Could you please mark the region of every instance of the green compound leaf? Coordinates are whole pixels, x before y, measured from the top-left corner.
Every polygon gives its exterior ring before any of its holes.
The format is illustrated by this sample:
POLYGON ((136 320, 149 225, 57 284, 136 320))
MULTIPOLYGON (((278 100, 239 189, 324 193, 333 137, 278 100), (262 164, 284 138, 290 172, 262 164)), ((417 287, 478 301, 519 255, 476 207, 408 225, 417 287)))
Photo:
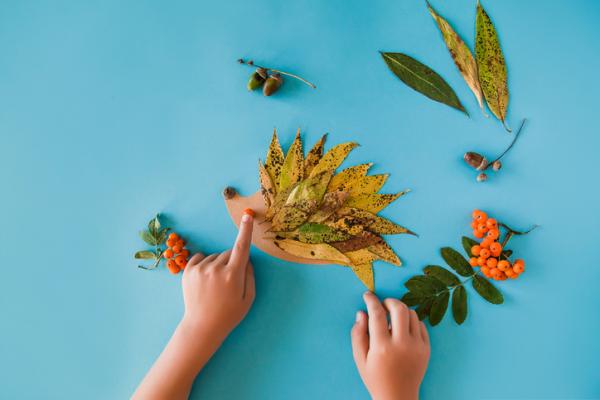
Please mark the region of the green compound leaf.
MULTIPOLYGON (((409 279, 404 285, 408 290, 416 295, 426 297, 433 296, 438 292, 440 288, 439 286, 440 282, 433 278, 427 276, 419 275, 409 279)), ((443 285, 441 290, 446 289, 443 285)))
POLYGON ((400 300, 405 303, 408 307, 412 307, 421 304, 424 300, 423 296, 419 296, 412 292, 408 292, 404 294, 404 295, 400 300))
POLYGON ((452 299, 452 310, 454 319, 458 325, 462 324, 465 320, 467 315, 467 293, 464 287, 461 285, 456 288, 453 292, 452 299))
POLYGON ((449 299, 450 295, 447 290, 436 297, 433 301, 429 314, 429 320, 431 325, 434 326, 438 324, 443 318, 446 312, 448 307, 449 299))
POLYGON ((389 69, 402 81, 408 86, 435 101, 440 102, 468 114, 454 91, 443 78, 429 67, 409 56, 402 53, 392 53, 382 52, 381 54, 389 69))
POLYGON ((477 61, 479 81, 487 104, 490 110, 503 124, 506 130, 510 131, 505 122, 509 99, 509 93, 507 83, 507 70, 504 57, 502 52, 496 30, 490 18, 478 1, 477 7, 476 22, 475 56, 477 61))
POLYGON ((453 268, 459 275, 464 276, 470 276, 474 274, 474 270, 466 259, 459 253, 455 250, 449 247, 445 247, 441 249, 441 254, 443 258, 449 266, 453 268))
POLYGON ((441 282, 447 286, 455 286, 460 284, 460 279, 451 272, 440 266, 434 265, 429 265, 424 268, 425 274, 434 278, 441 282))
POLYGON ((155 246, 159 244, 157 240, 150 231, 146 230, 142 231, 140 231, 140 237, 148 244, 152 246, 155 246))
POLYGON ((473 287, 484 299, 493 304, 502 304, 504 300, 501 293, 493 284, 483 277, 479 275, 475 275, 472 282, 473 287))
POLYGON ((418 316, 421 321, 425 319, 430 313, 431 308, 433 303, 433 297, 424 300, 415 310, 418 316))

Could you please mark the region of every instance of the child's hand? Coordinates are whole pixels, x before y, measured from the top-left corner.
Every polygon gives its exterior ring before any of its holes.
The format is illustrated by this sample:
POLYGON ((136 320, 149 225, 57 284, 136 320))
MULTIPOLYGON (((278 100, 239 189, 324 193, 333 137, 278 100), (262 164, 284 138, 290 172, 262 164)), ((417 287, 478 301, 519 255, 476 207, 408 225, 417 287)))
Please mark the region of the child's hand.
POLYGON ((426 371, 430 354, 429 337, 424 324, 420 322, 414 310, 409 310, 405 304, 396 299, 385 299, 382 305, 374 294, 368 292, 363 296, 368 310, 368 317, 362 310, 357 313, 356 322, 352 330, 352 343, 354 359, 361 377, 370 394, 374 400, 418 399, 419 387, 426 371), (387 315, 388 311, 390 316, 390 323, 388 324, 387 315))
POLYGON ((241 321, 249 310, 255 297, 255 285, 253 268, 249 260, 249 251, 251 242, 253 226, 253 219, 251 215, 244 214, 240 224, 238 236, 233 248, 220 254, 214 254, 207 256, 196 254, 190 259, 184 271, 182 283, 185 308, 183 323, 196 329, 198 334, 210 342, 219 345, 227 336, 241 321))

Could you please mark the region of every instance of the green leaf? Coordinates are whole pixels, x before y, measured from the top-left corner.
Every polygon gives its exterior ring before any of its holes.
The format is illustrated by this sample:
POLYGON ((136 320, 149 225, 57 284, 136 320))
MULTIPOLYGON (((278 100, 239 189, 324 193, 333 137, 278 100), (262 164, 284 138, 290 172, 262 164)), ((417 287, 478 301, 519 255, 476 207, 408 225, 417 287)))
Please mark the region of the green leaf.
POLYGON ((440 266, 434 265, 429 265, 424 268, 425 274, 434 278, 441 282, 447 286, 452 286, 459 285, 461 280, 457 277, 451 272, 440 266))
POLYGON ((279 180, 279 186, 277 191, 283 191, 289 187, 291 187, 297 183, 302 181, 304 177, 304 160, 302 143, 299 129, 294 141, 288 150, 280 171, 279 180))
POLYGON ((459 253, 455 250, 449 247, 445 247, 441 249, 441 254, 443 258, 449 266, 455 270, 459 275, 464 276, 470 276, 474 274, 474 270, 466 259, 459 253))
POLYGON ((452 299, 452 310, 454 319, 458 325, 462 324, 465 320, 467 315, 467 293, 464 287, 461 285, 456 288, 453 292, 452 299))
POLYGON ((401 80, 408 86, 433 100, 437 101, 457 109, 469 115, 453 90, 440 75, 425 65, 409 56, 401 53, 386 53, 382 52, 381 54, 389 69, 401 80))
POLYGON ((409 279, 404 285, 408 290, 418 295, 426 297, 428 296, 432 296, 440 291, 440 284, 441 286, 441 290, 445 290, 445 286, 435 279, 427 276, 422 275, 418 275, 409 279))
POLYGON ((305 223, 298 228, 299 236, 299 241, 306 243, 326 243, 343 241, 349 239, 351 236, 341 231, 336 230, 326 225, 315 223, 305 223))
POLYGON ((160 230, 156 236, 157 242, 158 244, 162 244, 166 241, 168 232, 169 232, 170 228, 162 228, 160 230))
POLYGON ((431 308, 433 301, 433 297, 432 297, 425 299, 415 310, 420 320, 424 320, 430 313, 431 308))
POLYGON ((493 284, 483 277, 479 275, 475 275, 473 281, 472 280, 473 287, 484 299, 493 304, 502 304, 504 300, 501 293, 493 284))
POLYGON ((437 296, 433 301, 429 314, 429 320, 431 325, 434 326, 438 324, 443 318, 445 314, 448 307, 450 293, 446 291, 437 296))
POLYGON ((134 257, 137 259, 157 259, 157 257, 155 253, 151 251, 139 251, 135 253, 134 257))
POLYGON ((471 254, 471 250, 472 246, 480 244, 478 242, 473 239, 469 238, 470 237, 463 236, 462 239, 462 244, 465 251, 468 257, 469 256, 470 257, 472 253, 471 254))
POLYGON ((408 307, 416 306, 422 303, 424 299, 423 297, 419 296, 412 292, 408 292, 404 294, 404 295, 400 300, 405 303, 408 307))
POLYGON ((504 125, 507 130, 510 131, 505 122, 509 99, 509 93, 507 83, 507 70, 504 57, 501 49, 500 44, 494 25, 486 12, 478 1, 477 7, 476 24, 475 55, 477 61, 479 81, 487 104, 490 110, 504 125))
POLYGON ((513 253, 513 251, 508 249, 502 251, 502 256, 506 259, 508 259, 513 253))
POLYGON ((148 229, 151 234, 156 237, 161 227, 161 225, 159 219, 159 215, 157 214, 154 218, 149 221, 148 225, 148 229))
POLYGON ((140 237, 148 244, 152 246, 156 246, 158 243, 156 239, 148 230, 143 230, 145 231, 140 231, 140 237))

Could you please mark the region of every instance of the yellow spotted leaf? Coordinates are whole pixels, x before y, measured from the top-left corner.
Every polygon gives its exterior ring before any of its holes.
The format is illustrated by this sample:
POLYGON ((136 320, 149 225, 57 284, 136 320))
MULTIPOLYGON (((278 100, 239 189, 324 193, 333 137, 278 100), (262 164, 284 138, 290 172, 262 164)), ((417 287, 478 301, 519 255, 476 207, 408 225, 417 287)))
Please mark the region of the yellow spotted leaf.
POLYGON ((273 216, 272 222, 271 231, 277 232, 278 231, 286 232, 287 231, 293 231, 305 222, 308 218, 309 214, 306 210, 302 210, 294 206, 290 205, 285 205, 273 216))
POLYGON ((378 175, 373 175, 365 176, 359 179, 356 185, 350 190, 353 195, 357 194, 368 193, 377 193, 383 186, 388 178, 389 174, 382 174, 378 175))
POLYGON ((273 183, 275 189, 277 188, 279 183, 279 179, 284 160, 284 154, 279 142, 277 135, 276 129, 275 128, 266 158, 265 167, 269 174, 273 183))
POLYGON ((350 265, 350 260, 345 255, 330 245, 322 243, 320 244, 310 244, 288 239, 276 240, 273 241, 279 248, 293 255, 304 258, 330 261, 332 263, 343 265, 350 265))
POLYGON ((373 164, 372 163, 368 163, 355 166, 345 169, 339 173, 333 176, 329 184, 327 191, 332 192, 338 190, 345 191, 349 191, 360 178, 364 177, 367 173, 369 169, 373 164))
POLYGON ((371 262, 366 264, 351 265, 351 269, 355 274, 368 289, 369 291, 374 292, 375 288, 374 287, 374 274, 371 262))
POLYGON ((359 223, 371 232, 383 235, 400 234, 410 234, 415 235, 415 233, 404 227, 394 223, 384 218, 367 211, 355 208, 343 207, 337 211, 337 215, 348 218, 348 223, 352 222, 359 223))
MULTIPOLYGON (((293 188, 289 195, 288 199, 286 201, 286 205, 292 205, 297 206, 307 201, 313 202, 318 206, 326 193, 327 186, 333 174, 333 171, 324 171, 320 173, 306 179, 305 179, 293 188)), ((310 210, 314 212, 314 209, 310 210)))
POLYGON ((355 196, 351 195, 346 201, 345 205, 349 207, 356 208, 376 214, 398 198, 406 193, 408 191, 405 191, 394 194, 359 194, 355 196))
POLYGON ((325 194, 321 203, 318 209, 310 216, 309 221, 312 222, 318 222, 318 223, 326 221, 330 217, 339 209, 341 208, 344 202, 348 196, 348 192, 338 191, 334 191, 325 194))
POLYGON ((323 154, 323 150, 325 141, 328 134, 324 134, 321 138, 313 147, 309 152, 304 162, 304 176, 308 177, 314 168, 319 162, 323 154))
POLYGON ((362 264, 371 263, 377 259, 378 257, 367 249, 363 248, 355 251, 350 251, 344 253, 350 260, 353 265, 358 265, 362 264))
POLYGON ((265 167, 259 159, 259 172, 261 191, 266 207, 268 208, 272 206, 275 200, 275 189, 270 176, 268 172, 265 167))
POLYGON ((390 246, 387 243, 383 242, 368 247, 368 250, 372 253, 376 255, 378 259, 385 261, 393 265, 400 266, 402 265, 401 261, 390 246))
POLYGON ((279 179, 279 183, 278 190, 284 190, 303 180, 304 176, 304 161, 302 143, 300 136, 300 131, 298 130, 294 141, 288 151, 284 160, 279 179))
POLYGON ((316 166, 312 169, 310 176, 313 176, 324 171, 335 170, 338 168, 350 152, 354 148, 359 144, 352 142, 348 142, 337 145, 331 149, 324 155, 316 166))

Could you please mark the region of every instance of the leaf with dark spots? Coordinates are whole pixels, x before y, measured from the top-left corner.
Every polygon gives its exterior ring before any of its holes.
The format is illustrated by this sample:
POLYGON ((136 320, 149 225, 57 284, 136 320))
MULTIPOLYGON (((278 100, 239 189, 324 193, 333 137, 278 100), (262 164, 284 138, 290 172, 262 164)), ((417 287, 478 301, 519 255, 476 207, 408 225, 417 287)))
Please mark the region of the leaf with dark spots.
POLYGON ((369 232, 364 231, 359 234, 346 240, 342 241, 337 241, 330 243, 333 247, 344 253, 361 249, 366 248, 373 245, 383 243, 383 239, 379 236, 369 232))

